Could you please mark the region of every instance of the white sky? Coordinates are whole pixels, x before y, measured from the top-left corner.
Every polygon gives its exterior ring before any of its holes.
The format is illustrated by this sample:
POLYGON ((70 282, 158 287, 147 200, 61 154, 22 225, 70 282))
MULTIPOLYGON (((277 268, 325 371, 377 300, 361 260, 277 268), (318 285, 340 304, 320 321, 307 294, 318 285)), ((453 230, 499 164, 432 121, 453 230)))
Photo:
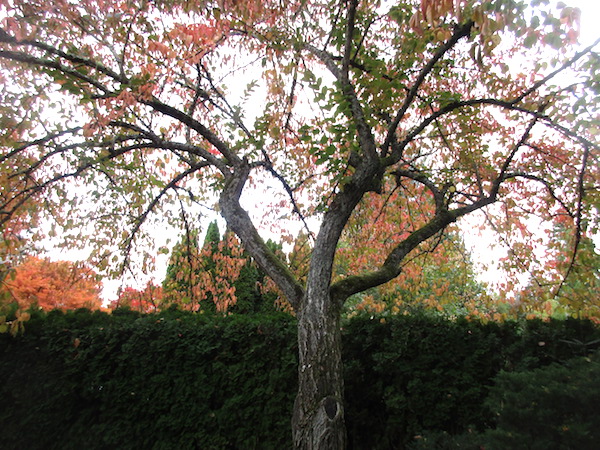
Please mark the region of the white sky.
POLYGON ((587 46, 600 37, 600 0, 566 0, 565 3, 570 6, 578 7, 582 10, 580 43, 587 46))

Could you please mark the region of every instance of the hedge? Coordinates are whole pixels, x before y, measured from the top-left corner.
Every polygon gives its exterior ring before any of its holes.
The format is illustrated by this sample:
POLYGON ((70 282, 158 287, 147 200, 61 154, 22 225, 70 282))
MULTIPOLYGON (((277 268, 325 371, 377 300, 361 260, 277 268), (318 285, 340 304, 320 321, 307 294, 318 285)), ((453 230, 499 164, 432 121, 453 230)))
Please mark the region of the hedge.
MULTIPOLYGON (((291 447, 290 421, 296 388, 297 367, 295 320, 286 314, 213 316, 193 314, 172 310, 145 316, 121 309, 109 314, 79 310, 67 312, 36 313, 26 325, 25 333, 14 338, 7 334, 0 335, 0 448, 13 449, 283 449, 291 447)), ((424 441, 422 434, 460 436, 470 429, 479 434, 498 425, 498 412, 491 403, 495 377, 560 364, 587 354, 596 347, 600 332, 591 322, 575 320, 490 323, 445 320, 436 316, 414 315, 385 318, 356 317, 344 323, 343 335, 346 389, 346 415, 350 447, 356 449, 400 449, 424 441)))

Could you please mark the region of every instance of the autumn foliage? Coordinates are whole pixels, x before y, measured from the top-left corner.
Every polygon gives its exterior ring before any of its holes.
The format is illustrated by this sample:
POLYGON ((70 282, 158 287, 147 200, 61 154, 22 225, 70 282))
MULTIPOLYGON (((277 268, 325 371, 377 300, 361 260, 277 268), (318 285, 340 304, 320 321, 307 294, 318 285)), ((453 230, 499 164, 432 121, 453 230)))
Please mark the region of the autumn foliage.
POLYGON ((208 228, 203 246, 199 246, 197 230, 187 230, 180 242, 176 244, 172 252, 163 286, 166 303, 176 304, 185 309, 195 311, 215 311, 223 313, 236 303, 237 299, 234 282, 239 278, 241 270, 248 260, 243 254, 242 246, 232 233, 226 233, 222 240, 217 225, 214 221, 208 228))
POLYGON ((126 308, 145 313, 157 312, 163 303, 163 291, 161 286, 156 286, 153 282, 148 281, 144 288, 139 290, 129 286, 122 289, 118 292, 118 298, 109 305, 111 309, 118 308, 126 308))
POLYGON ((17 302, 20 308, 25 309, 31 306, 36 306, 45 310, 58 309, 66 310, 84 307, 94 309, 101 307, 100 292, 100 282, 94 271, 82 264, 65 261, 52 261, 46 258, 28 257, 24 262, 15 268, 12 276, 6 277, 0 289, 0 294, 5 303, 17 302))

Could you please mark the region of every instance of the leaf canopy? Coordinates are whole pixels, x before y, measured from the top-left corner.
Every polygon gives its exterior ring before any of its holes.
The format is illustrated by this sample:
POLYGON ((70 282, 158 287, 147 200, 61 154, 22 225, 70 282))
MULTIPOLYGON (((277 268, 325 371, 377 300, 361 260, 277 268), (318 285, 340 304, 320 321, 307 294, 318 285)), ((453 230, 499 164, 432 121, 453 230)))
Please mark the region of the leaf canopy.
MULTIPOLYGON (((304 287, 258 235, 255 224, 264 220, 286 230, 291 215, 315 238, 313 258, 331 267, 341 235, 377 224, 372 235, 383 238, 376 244, 359 238, 351 244, 377 253, 370 262, 332 284, 332 296, 342 299, 397 277, 408 254, 463 216, 483 209, 499 231, 522 232, 521 255, 532 254, 526 229, 527 217, 533 214, 548 220, 564 220, 581 234, 598 231, 598 76, 600 65, 595 44, 585 49, 575 46, 580 11, 563 5, 556 11, 546 1, 488 0, 402 0, 391 4, 374 0, 342 2, 316 1, 80 1, 1 2, 0 55, 2 130, 0 221, 6 235, 28 211, 44 210, 54 219, 64 239, 95 246, 98 268, 130 267, 134 250, 151 249, 155 240, 144 233, 166 223, 177 225, 208 207, 218 209, 261 267, 265 268, 293 305, 298 308, 304 287), (385 211, 385 220, 368 221, 378 211, 385 211), (323 223, 318 234, 312 230, 315 219, 323 223)), ((142 268, 154 262, 151 252, 139 261, 142 268)), ((331 283, 331 268, 322 275, 331 283)))

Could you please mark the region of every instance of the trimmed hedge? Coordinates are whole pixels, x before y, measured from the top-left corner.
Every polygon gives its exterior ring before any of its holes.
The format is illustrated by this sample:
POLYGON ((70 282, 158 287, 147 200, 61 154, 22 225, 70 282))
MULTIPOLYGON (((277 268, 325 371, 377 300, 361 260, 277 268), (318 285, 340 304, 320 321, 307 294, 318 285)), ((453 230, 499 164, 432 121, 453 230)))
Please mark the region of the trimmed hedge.
POLYGON ((277 316, 254 318, 241 315, 223 318, 177 313, 141 316, 133 313, 107 315, 78 311, 64 315, 52 312, 46 319, 31 320, 23 336, 15 340, 3 335, 0 357, 2 443, 0 447, 19 449, 167 449, 284 448, 288 447, 289 424, 296 386, 294 374, 296 369, 294 328, 289 317, 277 316))
POLYGON ((377 320, 353 320, 345 326, 344 352, 347 412, 347 421, 352 449, 402 449, 425 431, 443 431, 451 435, 463 433, 468 429, 482 430, 494 425, 496 416, 485 403, 496 376, 500 371, 526 370, 568 360, 576 356, 587 354, 592 349, 584 344, 600 338, 600 330, 588 321, 573 320, 544 322, 539 320, 523 322, 489 323, 471 322, 466 320, 448 321, 436 315, 395 316, 382 324, 377 320))
MULTIPOLYGON (((295 320, 285 314, 217 317, 170 310, 159 314, 143 315, 124 310, 108 314, 79 310, 66 313, 33 314, 22 336, 0 335, 0 396, 1 449, 59 449, 283 449, 291 447, 290 421, 296 388, 297 358, 295 320)), ((487 401, 497 373, 536 369, 590 353, 600 333, 590 322, 573 320, 545 322, 537 321, 482 324, 463 320, 449 321, 433 316, 417 315, 385 318, 385 323, 363 316, 345 322, 343 334, 346 388, 346 414, 350 447, 356 449, 397 449, 419 441, 414 439, 425 432, 459 436, 469 429, 479 432, 496 425, 497 411, 487 401)))

